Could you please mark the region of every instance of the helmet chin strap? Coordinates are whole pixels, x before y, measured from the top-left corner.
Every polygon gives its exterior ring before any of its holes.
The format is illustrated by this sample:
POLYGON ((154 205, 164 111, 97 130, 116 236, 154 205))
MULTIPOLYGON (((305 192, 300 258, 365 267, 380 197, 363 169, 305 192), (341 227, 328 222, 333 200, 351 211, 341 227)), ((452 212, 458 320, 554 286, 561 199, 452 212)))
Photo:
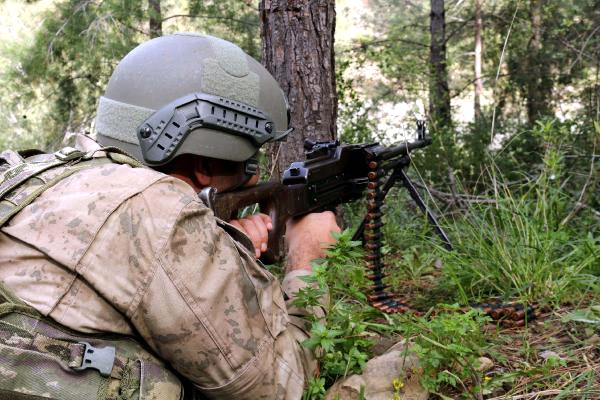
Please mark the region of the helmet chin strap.
POLYGON ((249 179, 258 173, 258 168, 259 164, 257 155, 256 154, 253 156, 245 161, 244 171, 248 178, 249 179))
POLYGON ((239 182, 230 188, 228 188, 225 192, 233 191, 240 188, 247 184, 250 180, 254 176, 258 173, 258 158, 256 154, 244 162, 244 166, 243 177, 241 175, 239 182))

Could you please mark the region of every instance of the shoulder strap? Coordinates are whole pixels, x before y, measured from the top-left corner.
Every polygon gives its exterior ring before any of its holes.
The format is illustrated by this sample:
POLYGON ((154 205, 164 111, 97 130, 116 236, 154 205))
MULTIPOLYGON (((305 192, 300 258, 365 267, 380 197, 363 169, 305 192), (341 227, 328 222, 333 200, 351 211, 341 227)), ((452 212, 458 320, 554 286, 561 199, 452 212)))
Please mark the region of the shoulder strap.
POLYGON ((17 213, 30 204, 43 192, 69 176, 81 170, 112 162, 129 165, 133 167, 144 167, 144 165, 129 155, 117 148, 112 147, 102 148, 89 153, 85 153, 72 147, 66 147, 53 154, 44 154, 25 159, 15 152, 10 150, 0 153, 0 165, 9 166, 3 172, 0 167, 0 228, 17 213), (44 173, 57 168, 63 168, 57 173, 44 173))
POLYGON ((18 153, 12 150, 6 150, 0 153, 0 162, 6 163, 6 164, 10 166, 19 164, 24 162, 24 160, 22 156, 18 153))
POLYGON ((135 168, 145 168, 146 166, 132 156, 126 152, 118 148, 114 147, 105 147, 98 150, 98 151, 102 151, 106 153, 107 157, 119 164, 123 164, 128 165, 135 168))

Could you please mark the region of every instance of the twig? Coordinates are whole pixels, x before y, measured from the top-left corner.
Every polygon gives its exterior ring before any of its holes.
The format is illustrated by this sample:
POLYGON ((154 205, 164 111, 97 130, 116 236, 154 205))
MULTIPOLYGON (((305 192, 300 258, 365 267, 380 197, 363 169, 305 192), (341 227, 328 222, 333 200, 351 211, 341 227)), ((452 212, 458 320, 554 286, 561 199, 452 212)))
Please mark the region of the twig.
MULTIPOLYGON (((496 200, 472 195, 455 193, 455 194, 443 192, 432 188, 429 188, 431 195, 450 205, 457 204, 466 204, 495 204, 498 202, 496 200)), ((423 190, 426 186, 418 182, 415 182, 414 185, 423 190)))
POLYGON ((595 216, 600 218, 600 211, 596 210, 590 206, 584 203, 577 202, 576 205, 576 206, 581 208, 579 209, 585 208, 589 210, 595 216))
POLYGON ((461 201, 458 197, 457 193, 456 184, 456 179, 454 174, 451 168, 450 167, 448 172, 450 185, 451 193, 453 201, 457 203, 460 208, 461 201))
POLYGON ((277 151, 275 155, 274 159, 271 160, 272 163, 270 172, 267 180, 270 181, 273 175, 274 171, 277 166, 281 148, 282 144, 282 142, 281 141, 278 145, 277 151))
POLYGON ((340 53, 345 53, 355 51, 365 51, 368 47, 382 45, 391 42, 399 42, 428 48, 429 45, 422 43, 410 40, 399 38, 393 37, 395 38, 376 40, 368 42, 363 42, 353 47, 351 47, 341 51, 340 53))
MULTIPOLYGON (((508 42, 509 37, 512 30, 513 24, 517 15, 517 12, 519 8, 520 2, 518 2, 515 8, 515 11, 508 30, 503 46, 498 65, 494 86, 494 90, 495 90, 502 65, 508 42)), ((490 143, 494 142, 493 141, 496 115, 496 100, 494 95, 494 100, 490 136, 490 143)))
POLYGON ((580 58, 583 56, 584 56, 590 60, 594 61, 594 57, 591 55, 585 52, 581 52, 580 54, 580 49, 577 48, 567 41, 559 38, 559 41, 566 47, 572 50, 576 53, 578 53, 580 58))
POLYGON ((85 0, 76 5, 72 13, 70 13, 68 17, 54 34, 47 47, 47 57, 50 58, 52 57, 53 48, 54 46, 54 42, 58 36, 62 34, 67 25, 70 23, 71 19, 88 5, 94 2, 93 0, 85 0))
MULTIPOLYGON (((453 90, 454 93, 449 97, 454 98, 458 96, 465 90, 471 86, 478 79, 472 79, 466 84, 461 88, 454 91, 453 90)), ((495 76, 494 74, 488 74, 486 75, 482 75, 481 77, 482 81, 485 77, 485 82, 488 82, 487 78, 489 78, 495 76)), ((497 78, 502 77, 510 76, 511 75, 507 73, 505 74, 501 74, 497 76, 497 78)))
MULTIPOLYGON (((556 395, 561 393, 561 390, 553 389, 549 389, 551 390, 546 390, 537 392, 533 392, 521 395, 513 396, 510 397, 511 400, 527 399, 531 399, 535 397, 556 395)), ((487 400, 504 400, 508 398, 505 396, 498 396, 500 397, 495 397, 487 400)))
POLYGON ((578 62, 580 61, 584 52, 585 47, 586 48, 589 41, 595 34, 600 28, 600 26, 597 26, 591 33, 587 38, 581 48, 576 58, 571 64, 568 69, 570 71, 573 66, 578 62))

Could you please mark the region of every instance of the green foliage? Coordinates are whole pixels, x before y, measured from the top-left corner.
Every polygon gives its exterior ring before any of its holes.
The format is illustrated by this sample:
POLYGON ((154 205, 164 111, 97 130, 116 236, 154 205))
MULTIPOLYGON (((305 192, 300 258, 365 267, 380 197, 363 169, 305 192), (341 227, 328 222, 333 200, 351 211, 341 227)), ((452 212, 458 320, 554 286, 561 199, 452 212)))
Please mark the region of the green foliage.
POLYGON ((596 325, 600 325, 600 305, 593 305, 588 308, 571 312, 563 317, 562 320, 563 323, 572 322, 570 321, 577 322, 587 324, 596 325))
POLYGON ((258 12, 258 0, 188 0, 187 9, 189 13, 186 18, 191 19, 190 28, 196 31, 205 32, 235 43, 250 55, 256 59, 260 59, 260 42, 258 12))
MULTIPOLYGON (((327 257, 314 263, 315 275, 304 278, 311 285, 299 291, 293 304, 301 307, 316 306, 323 295, 328 292, 330 299, 325 319, 320 319, 312 315, 311 337, 302 344, 317 352, 321 365, 321 377, 328 386, 338 378, 353 373, 360 373, 369 357, 369 350, 372 345, 370 329, 390 329, 383 325, 377 324, 369 321, 372 312, 366 303, 364 292, 366 280, 362 266, 362 253, 359 243, 351 240, 352 233, 347 230, 336 235, 338 242, 327 251, 327 257)), ((320 398, 315 394, 313 398, 320 398)))
POLYGON ((339 234, 333 234, 337 240, 336 244, 327 251, 327 255, 325 259, 319 261, 316 266, 316 275, 322 285, 327 287, 330 295, 333 299, 340 298, 350 297, 357 300, 366 301, 364 293, 368 281, 365 277, 363 264, 363 252, 360 241, 352 241, 352 231, 348 229, 339 234))
POLYGON ((322 399, 324 396, 326 391, 325 386, 325 378, 311 378, 308 383, 308 387, 305 391, 302 398, 304 400, 322 399))
POLYGON ((376 128, 374 122, 369 116, 369 109, 364 98, 356 91, 356 80, 346 76, 346 71, 350 68, 358 67, 348 59, 339 57, 336 67, 336 80, 338 99, 338 126, 339 124, 338 136, 341 141, 348 143, 361 143, 373 141, 377 137, 376 128))
POLYGON ((132 27, 140 22, 143 15, 141 2, 127 2, 107 1, 98 3, 89 1, 72 0, 58 3, 55 8, 46 12, 42 25, 36 34, 30 48, 20 53, 20 69, 11 71, 10 79, 19 85, 18 97, 13 101, 30 109, 32 114, 24 114, 23 122, 33 121, 25 124, 24 129, 35 129, 40 136, 37 143, 44 147, 56 147, 65 132, 90 123, 96 103, 117 61, 140 41, 141 35, 132 27), (49 102, 49 108, 44 115, 39 115, 33 105, 41 101, 49 102))
POLYGON ((568 178, 562 149, 563 139, 560 129, 553 129, 552 123, 539 123, 534 133, 543 139, 546 147, 539 175, 515 188, 504 182, 496 170, 492 170, 492 184, 496 194, 494 205, 474 205, 468 217, 455 225, 456 251, 446 254, 444 271, 448 280, 458 289, 460 301, 466 303, 471 299, 498 296, 506 299, 516 297, 524 301, 557 302, 578 298, 588 290, 598 291, 598 268, 600 257, 600 240, 590 232, 582 232, 579 226, 568 223, 573 212, 572 199, 565 190, 568 178))
POLYGON ((460 387, 465 389, 469 386, 476 386, 480 384, 481 373, 477 371, 479 364, 478 359, 489 347, 482 331, 482 326, 490 320, 481 311, 472 309, 464 313, 460 311, 456 305, 438 305, 437 309, 443 308, 445 312, 431 317, 402 316, 396 321, 404 335, 411 338, 415 342, 410 348, 419 358, 423 374, 421 381, 424 387, 433 392, 437 392, 444 386, 460 387))

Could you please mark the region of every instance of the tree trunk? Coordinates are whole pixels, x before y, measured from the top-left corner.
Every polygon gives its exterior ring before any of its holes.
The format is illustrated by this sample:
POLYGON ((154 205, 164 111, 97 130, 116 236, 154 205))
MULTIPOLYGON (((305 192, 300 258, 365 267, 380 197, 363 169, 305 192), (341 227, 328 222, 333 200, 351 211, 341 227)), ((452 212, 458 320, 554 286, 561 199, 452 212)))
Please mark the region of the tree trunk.
POLYGON ((334 62, 335 0, 261 0, 259 5, 262 45, 262 62, 275 78, 288 98, 291 111, 291 124, 295 129, 286 142, 270 145, 267 149, 270 165, 273 170, 273 179, 278 179, 291 162, 303 159, 303 143, 306 138, 323 139, 332 139, 336 133, 337 99, 334 62))
POLYGON ((161 0, 148 0, 149 10, 149 25, 150 37, 153 38, 157 37, 162 36, 162 23, 161 0))
POLYGON ((474 0, 475 10, 475 28, 474 69, 474 112, 475 120, 478 121, 481 117, 481 96, 483 89, 483 84, 481 75, 482 69, 482 48, 483 44, 482 35, 482 0, 474 0))
POLYGON ((430 49, 430 64, 431 72, 429 94, 429 107, 430 117, 434 127, 447 127, 451 126, 451 115, 450 100, 446 62, 445 14, 444 7, 444 0, 431 0, 430 27, 431 38, 430 49))
POLYGON ((529 77, 526 88, 527 105, 528 123, 532 126, 539 117, 550 113, 549 102, 552 89, 552 82, 549 76, 547 64, 543 61, 542 46, 542 7, 545 0, 531 0, 530 5, 530 13, 532 34, 528 48, 528 64, 527 73, 529 77))

